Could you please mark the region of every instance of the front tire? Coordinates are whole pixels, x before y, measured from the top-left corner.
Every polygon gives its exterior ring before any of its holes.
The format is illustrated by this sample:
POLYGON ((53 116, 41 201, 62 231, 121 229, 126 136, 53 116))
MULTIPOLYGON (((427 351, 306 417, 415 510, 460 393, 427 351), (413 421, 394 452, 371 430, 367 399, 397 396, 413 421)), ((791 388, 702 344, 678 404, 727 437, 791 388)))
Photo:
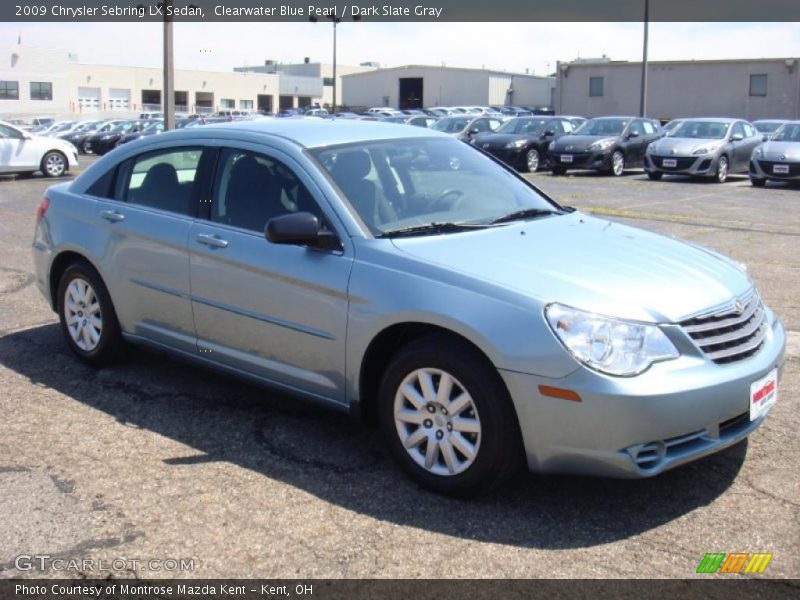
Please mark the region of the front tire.
POLYGON ((441 494, 464 497, 486 492, 507 480, 518 468, 522 454, 518 421, 508 393, 496 369, 476 350, 464 343, 445 335, 433 335, 411 342, 396 354, 384 374, 379 393, 379 416, 382 432, 391 452, 404 470, 420 485, 441 494))
POLYGON ((124 351, 124 343, 116 314, 106 287, 98 273, 87 262, 79 261, 69 266, 62 275, 58 286, 57 305, 61 328, 70 349, 84 362, 95 367, 105 366, 118 360, 124 351))
POLYGON ((751 178, 750 181, 752 186, 755 187, 764 187, 766 184, 766 179, 758 178, 751 178))
POLYGON ((625 166, 625 161, 623 153, 618 150, 612 154, 611 161, 610 172, 613 176, 618 177, 622 176, 624 172, 625 166))
POLYGON ((60 177, 64 175, 68 169, 68 162, 65 155, 58 151, 49 151, 43 156, 40 166, 42 173, 48 177, 60 177))
POLYGON ((525 161, 528 172, 533 173, 537 172, 539 168, 541 159, 539 153, 536 149, 532 148, 526 152, 525 161))
POLYGON ((718 162, 716 171, 714 177, 714 181, 718 183, 723 183, 727 180, 729 168, 728 160, 726 156, 721 156, 718 162))
POLYGON ((658 180, 662 179, 664 173, 656 171, 652 171, 654 172, 647 172, 647 175, 650 180, 658 180))
POLYGON ((567 170, 566 168, 562 167, 552 167, 551 171, 553 176, 561 176, 566 174, 567 170))

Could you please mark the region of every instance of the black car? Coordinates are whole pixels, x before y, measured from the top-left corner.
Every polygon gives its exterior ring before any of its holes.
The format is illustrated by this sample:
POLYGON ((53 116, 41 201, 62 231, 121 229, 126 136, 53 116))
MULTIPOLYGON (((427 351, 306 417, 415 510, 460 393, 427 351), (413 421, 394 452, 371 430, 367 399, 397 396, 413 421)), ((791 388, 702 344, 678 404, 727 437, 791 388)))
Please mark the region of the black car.
POLYGON ((562 137, 551 144, 548 151, 551 171, 555 175, 562 175, 569 169, 586 169, 607 172, 616 176, 622 175, 625 169, 643 166, 646 149, 649 144, 663 136, 662 128, 656 120, 644 118, 620 116, 622 117, 601 117, 588 120, 571 134, 562 137))
POLYGON ((526 170, 534 172, 547 164, 548 148, 552 141, 572 132, 575 128, 573 121, 567 118, 537 117, 517 117, 504 122, 495 132, 479 134, 473 138, 472 144, 518 170, 526 170))
POLYGON ((102 131, 88 137, 83 143, 83 148, 86 153, 93 153, 99 155, 103 155, 115 148, 120 138, 129 133, 143 129, 143 122, 139 121, 124 121, 119 123, 114 127, 107 131, 102 131))
POLYGON ((83 144, 86 139, 104 130, 107 131, 114 127, 110 121, 97 121, 95 122, 88 122, 82 127, 80 127, 66 134, 60 135, 58 137, 72 143, 80 153, 85 153, 83 149, 83 144))
MULTIPOLYGON (((164 122, 160 120, 156 121, 153 121, 145 125, 140 129, 124 135, 118 140, 117 145, 121 145, 140 138, 159 134, 164 131, 164 122)), ((184 125, 189 121, 185 119, 183 121, 184 125)))

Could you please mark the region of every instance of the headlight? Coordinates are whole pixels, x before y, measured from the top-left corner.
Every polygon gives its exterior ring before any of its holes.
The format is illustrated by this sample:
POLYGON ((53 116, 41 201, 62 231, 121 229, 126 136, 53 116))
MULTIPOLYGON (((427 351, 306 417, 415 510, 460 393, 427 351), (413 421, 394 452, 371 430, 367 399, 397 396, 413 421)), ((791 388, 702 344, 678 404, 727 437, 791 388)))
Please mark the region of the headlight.
POLYGON ((720 145, 715 145, 703 146, 698 148, 693 151, 693 155, 701 155, 710 154, 716 152, 720 147, 720 145))
POLYGON ((601 140, 603 141, 596 142, 587 147, 587 151, 603 151, 608 149, 614 144, 614 140, 601 140))
POLYGON ((579 361, 593 369, 612 375, 621 376, 636 375, 643 372, 655 362, 674 359, 679 356, 678 351, 658 326, 649 324, 630 322, 589 313, 558 304, 549 304, 545 310, 545 316, 550 326, 561 342, 579 361))
POLYGON ((524 147, 527 143, 528 142, 524 139, 520 139, 520 140, 513 141, 506 144, 505 148, 508 149, 518 149, 524 147))
POLYGON ((758 147, 756 148, 755 148, 752 154, 752 158, 758 158, 762 156, 763 152, 762 148, 758 147))

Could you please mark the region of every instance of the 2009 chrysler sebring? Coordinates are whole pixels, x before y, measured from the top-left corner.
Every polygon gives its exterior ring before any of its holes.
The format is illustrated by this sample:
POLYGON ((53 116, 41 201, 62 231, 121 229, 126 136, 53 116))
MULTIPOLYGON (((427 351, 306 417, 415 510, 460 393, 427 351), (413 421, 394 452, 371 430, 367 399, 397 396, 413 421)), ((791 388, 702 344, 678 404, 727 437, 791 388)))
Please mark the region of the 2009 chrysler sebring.
POLYGON ((118 357, 125 343, 142 344, 322 402, 379 423, 393 455, 418 483, 443 493, 465 495, 488 489, 506 479, 525 458, 530 470, 635 477, 649 476, 734 444, 758 427, 775 401, 785 346, 784 329, 741 266, 711 251, 561 207, 503 164, 446 134, 380 123, 306 120, 268 120, 183 130, 133 142, 103 157, 72 182, 53 186, 39 207, 33 247, 39 287, 58 314, 69 348, 88 364, 103 365, 118 357))

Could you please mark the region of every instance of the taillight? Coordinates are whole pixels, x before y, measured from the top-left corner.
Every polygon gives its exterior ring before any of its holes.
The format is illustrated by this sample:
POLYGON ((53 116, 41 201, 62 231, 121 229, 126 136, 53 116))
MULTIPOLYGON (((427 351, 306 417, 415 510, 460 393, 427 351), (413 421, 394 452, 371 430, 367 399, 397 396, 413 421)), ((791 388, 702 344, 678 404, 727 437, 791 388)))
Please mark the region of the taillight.
POLYGON ((45 215, 49 207, 50 203, 49 199, 44 197, 38 206, 36 214, 37 221, 42 219, 45 215))

